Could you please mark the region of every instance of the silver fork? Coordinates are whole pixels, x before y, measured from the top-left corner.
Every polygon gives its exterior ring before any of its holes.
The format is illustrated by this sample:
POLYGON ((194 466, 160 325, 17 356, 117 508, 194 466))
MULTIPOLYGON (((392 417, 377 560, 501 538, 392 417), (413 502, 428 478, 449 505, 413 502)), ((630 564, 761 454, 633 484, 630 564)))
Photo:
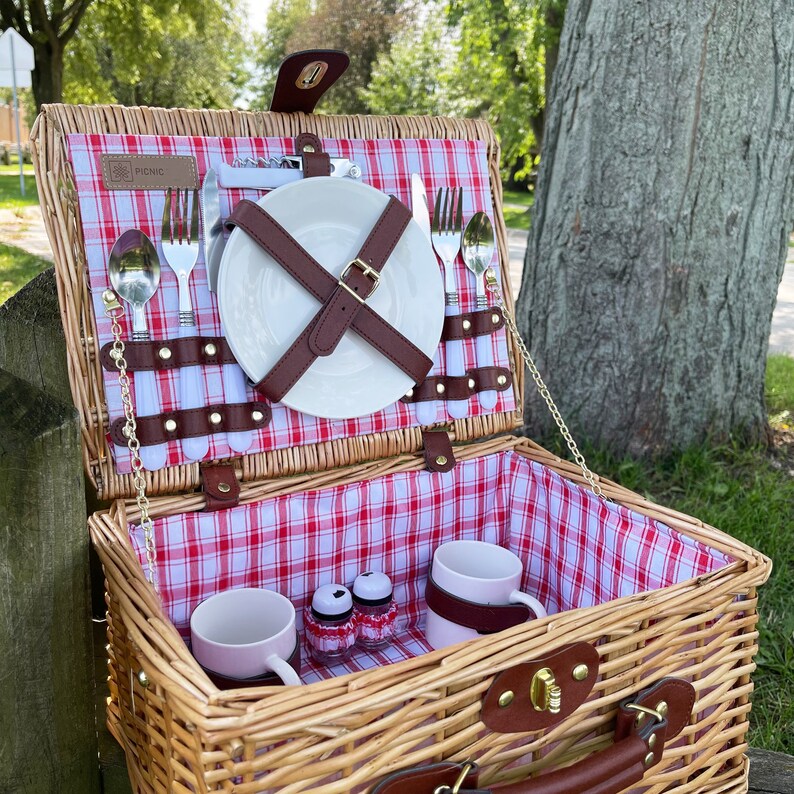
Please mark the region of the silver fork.
MULTIPOLYGON (((166 262, 177 277, 179 298, 179 337, 187 337, 195 334, 195 319, 189 287, 189 278, 198 258, 199 248, 199 207, 198 190, 192 190, 192 203, 188 199, 191 191, 168 188, 163 215, 161 244, 166 262)), ((205 393, 199 366, 182 367, 179 372, 179 409, 199 408, 205 406, 205 393)), ((183 453, 189 460, 199 460, 205 457, 209 449, 209 440, 208 436, 181 439, 183 453)))
MULTIPOLYGON (((455 275, 455 264, 461 245, 463 205, 463 188, 447 187, 438 189, 435 203, 431 229, 431 239, 434 250, 444 264, 445 282, 445 315, 454 315, 458 313, 459 300, 455 275)), ((446 374, 452 376, 465 376, 465 365, 463 340, 448 340, 445 344, 445 352, 446 374)), ((447 412, 455 419, 465 418, 468 414, 468 400, 453 400, 446 403, 447 412)))

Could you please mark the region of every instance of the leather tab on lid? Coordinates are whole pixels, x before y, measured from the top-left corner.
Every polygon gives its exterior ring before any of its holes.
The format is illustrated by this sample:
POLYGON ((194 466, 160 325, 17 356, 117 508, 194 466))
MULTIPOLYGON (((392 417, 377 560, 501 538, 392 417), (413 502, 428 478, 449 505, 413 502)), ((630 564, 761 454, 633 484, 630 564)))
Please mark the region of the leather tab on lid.
POLYGON ((323 151, 321 141, 316 135, 309 133, 300 133, 296 139, 296 154, 301 155, 303 159, 303 174, 304 178, 320 176, 331 176, 330 156, 323 151))
POLYGON ((449 435, 444 431, 435 431, 423 430, 422 434, 425 460, 427 469, 434 472, 447 472, 452 470, 456 464, 449 435))
POLYGON ((241 490, 234 471, 234 467, 230 464, 218 464, 209 466, 201 466, 200 469, 206 501, 206 511, 213 511, 233 507, 238 504, 241 490))
POLYGON ((289 55, 281 63, 270 107, 271 112, 291 113, 296 112, 312 113, 319 100, 347 69, 350 61, 349 56, 341 50, 318 50, 298 51, 289 55))

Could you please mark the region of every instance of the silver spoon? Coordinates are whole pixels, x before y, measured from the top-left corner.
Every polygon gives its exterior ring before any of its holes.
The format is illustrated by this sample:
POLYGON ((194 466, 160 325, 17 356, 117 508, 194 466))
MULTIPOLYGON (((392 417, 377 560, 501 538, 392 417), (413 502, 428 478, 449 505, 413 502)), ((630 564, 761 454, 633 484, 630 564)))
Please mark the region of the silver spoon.
MULTIPOLYGON (((116 293, 132 308, 132 340, 137 341, 149 341, 149 334, 145 311, 145 305, 157 290, 160 280, 160 264, 156 249, 147 235, 139 229, 130 229, 122 233, 115 241, 110 254, 108 268, 111 283, 116 293)), ((152 371, 141 370, 133 374, 133 383, 137 416, 148 416, 160 413, 160 404, 157 386, 156 374, 152 371)), ((153 470, 161 468, 165 465, 167 457, 167 447, 164 443, 140 448, 141 461, 146 469, 153 470)))
MULTIPOLYGON (((483 212, 477 212, 469 221, 464 230, 462 241, 462 253, 466 266, 474 275, 476 280, 477 310, 488 308, 484 276, 485 270, 489 267, 495 251, 494 230, 488 215, 483 212)), ((491 335, 475 336, 477 367, 493 367, 493 352, 491 335)), ((487 390, 477 394, 482 409, 490 410, 495 407, 498 395, 495 390, 487 390)))

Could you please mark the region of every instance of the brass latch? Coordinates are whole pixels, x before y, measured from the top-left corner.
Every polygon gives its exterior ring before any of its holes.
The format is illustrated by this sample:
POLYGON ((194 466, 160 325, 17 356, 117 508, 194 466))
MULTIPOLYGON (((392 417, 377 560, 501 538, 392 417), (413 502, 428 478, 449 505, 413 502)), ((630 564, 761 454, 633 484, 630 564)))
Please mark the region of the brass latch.
POLYGON ((531 701, 536 711, 548 711, 553 714, 559 713, 561 709, 561 689, 556 683, 554 673, 550 668, 546 667, 536 672, 532 679, 530 691, 531 701))

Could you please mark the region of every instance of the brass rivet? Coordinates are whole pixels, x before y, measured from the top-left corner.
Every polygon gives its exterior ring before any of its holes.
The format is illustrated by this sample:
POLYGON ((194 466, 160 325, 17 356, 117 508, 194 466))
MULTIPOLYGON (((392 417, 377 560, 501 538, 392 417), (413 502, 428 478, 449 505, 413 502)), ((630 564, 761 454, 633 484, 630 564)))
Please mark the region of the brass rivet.
POLYGON ((497 381, 498 385, 502 386, 506 384, 507 382, 507 377, 504 375, 500 375, 497 377, 497 381))
POLYGON ((122 353, 118 350, 115 349, 111 350, 109 354, 112 360, 117 361, 122 357, 122 353))
POLYGON ((227 483, 223 482, 219 482, 217 487, 220 492, 226 494, 224 493, 229 493, 231 490, 231 486, 227 483))
POLYGON ((468 378, 468 388, 472 390, 474 389, 476 384, 475 383, 474 379, 470 378, 469 380, 468 378))
POLYGON ((635 720, 635 724, 638 728, 642 725, 645 720, 646 716, 643 712, 639 712, 636 717, 635 720))
POLYGON ((471 322, 468 320, 463 320, 462 324, 463 330, 468 331, 471 327, 471 322))
POLYGON ((171 350, 167 347, 161 347, 158 351, 158 355, 163 361, 171 359, 172 354, 171 350))
POLYGON ((215 356, 217 352, 217 348, 215 344, 211 343, 207 343, 204 347, 204 351, 207 356, 215 356))
POLYGON ((655 756, 653 752, 649 752, 646 756, 644 760, 646 766, 650 766, 654 761, 655 760, 655 756))
POLYGON ((307 153, 311 153, 315 152, 315 149, 313 145, 309 144, 305 144, 303 147, 303 152, 307 153))
POLYGON ((435 458, 435 463, 440 466, 443 466, 447 464, 447 459, 444 455, 440 455, 435 458))
POLYGON ((438 383, 436 387, 436 390, 438 394, 442 394, 445 392, 445 388, 444 384, 440 383, 438 383))
POLYGON ((668 713, 668 705, 665 701, 661 701, 656 705, 655 709, 664 719, 668 713))
POLYGON ((209 420, 212 425, 218 425, 222 422, 223 418, 221 414, 217 412, 212 412, 209 416, 209 420))
POLYGON ((102 295, 103 301, 111 302, 116 299, 115 293, 111 290, 107 288, 102 295))
POLYGON ((150 682, 147 675, 143 669, 137 675, 138 680, 140 685, 144 688, 148 688, 150 682))
POLYGON ((492 324, 496 325, 500 322, 500 318, 499 315, 494 313, 491 317, 492 323, 492 324))
POLYGON ((513 691, 507 690, 500 695, 498 699, 498 703, 499 707, 504 708, 510 705, 513 701, 515 696, 513 691))
POLYGON ((655 745, 657 741, 657 734, 653 733, 650 737, 648 741, 648 747, 652 749, 655 745))
POLYGON ((572 674, 574 679, 578 681, 583 681, 588 677, 589 673, 589 667, 585 664, 578 664, 573 670, 572 674))
POLYGON ((414 388, 410 389, 405 393, 405 397, 408 398, 412 398, 414 394, 414 388))
POLYGON ((264 420, 264 415, 261 411, 257 410, 254 410, 251 415, 254 422, 260 422, 264 420))
POLYGON ((131 433, 131 431, 129 427, 125 426, 122 431, 122 433, 125 437, 129 438, 131 433))
POLYGON ((165 429, 169 432, 173 432, 177 430, 177 425, 176 421, 172 419, 165 420, 165 429))

